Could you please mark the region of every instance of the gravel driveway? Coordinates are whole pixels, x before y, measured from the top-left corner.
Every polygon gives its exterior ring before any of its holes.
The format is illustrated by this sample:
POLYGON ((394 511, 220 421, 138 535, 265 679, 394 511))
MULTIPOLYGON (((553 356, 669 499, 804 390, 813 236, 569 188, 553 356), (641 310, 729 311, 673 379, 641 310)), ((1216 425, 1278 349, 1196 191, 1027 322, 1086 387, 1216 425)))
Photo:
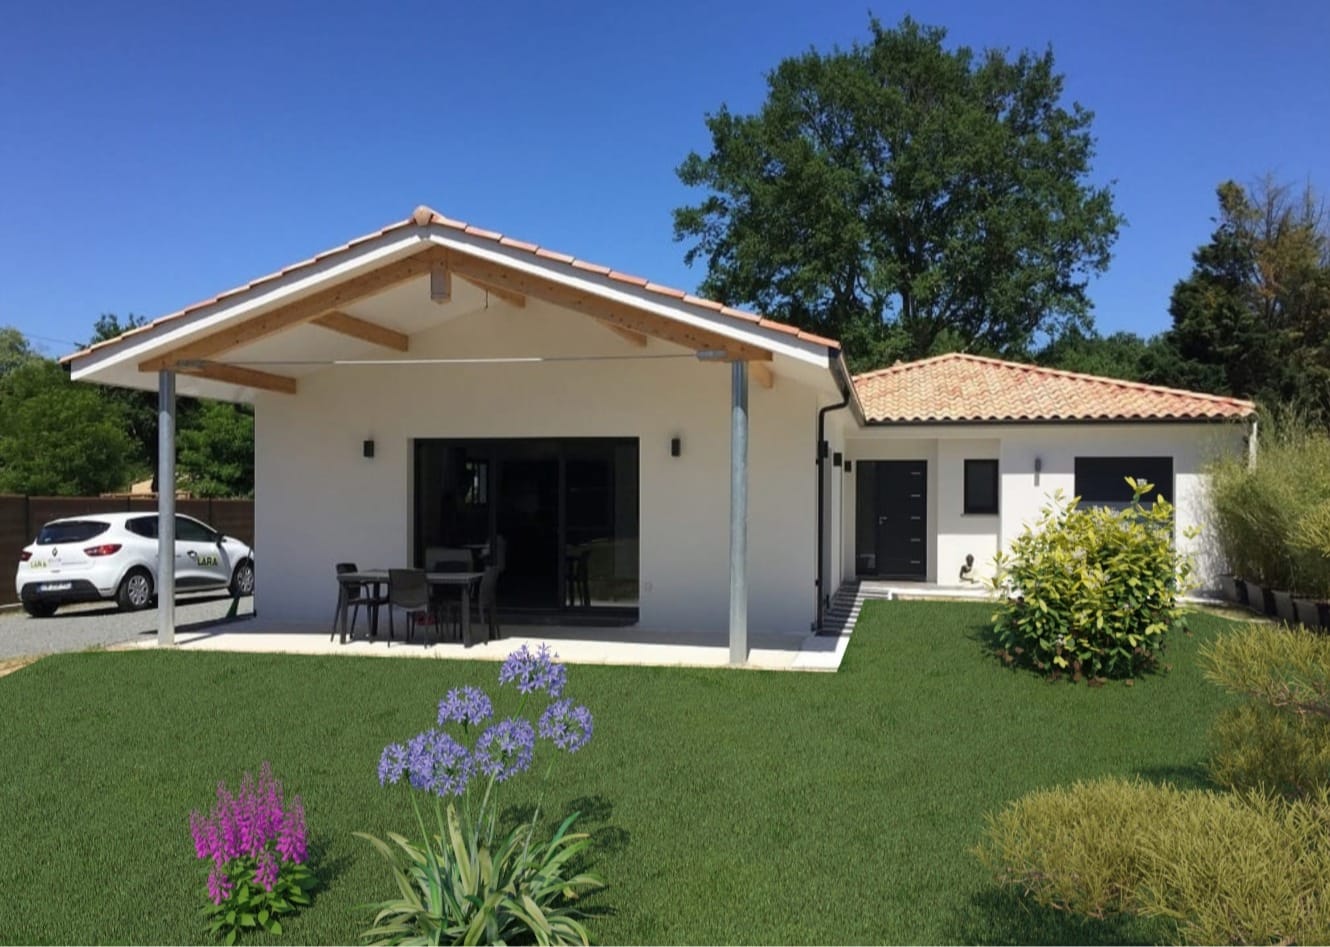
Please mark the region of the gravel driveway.
MULTIPOLYGON (((112 605, 94 603, 62 607, 53 618, 33 619, 20 610, 0 612, 0 659, 65 651, 74 651, 156 636, 157 614, 155 609, 133 612, 120 612, 112 605)), ((224 618, 232 606, 230 595, 197 594, 178 599, 176 605, 176 624, 178 630, 224 618)), ((252 614, 252 598, 243 598, 240 603, 238 615, 252 614)))

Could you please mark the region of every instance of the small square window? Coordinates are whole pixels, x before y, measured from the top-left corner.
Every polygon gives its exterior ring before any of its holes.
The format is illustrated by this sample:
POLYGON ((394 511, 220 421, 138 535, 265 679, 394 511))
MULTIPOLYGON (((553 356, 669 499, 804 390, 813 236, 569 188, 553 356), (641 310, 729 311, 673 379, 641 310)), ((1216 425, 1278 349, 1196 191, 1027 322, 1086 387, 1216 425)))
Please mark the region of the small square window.
POLYGON ((994 459, 966 459, 964 463, 964 514, 995 515, 999 510, 999 498, 998 461, 994 459))

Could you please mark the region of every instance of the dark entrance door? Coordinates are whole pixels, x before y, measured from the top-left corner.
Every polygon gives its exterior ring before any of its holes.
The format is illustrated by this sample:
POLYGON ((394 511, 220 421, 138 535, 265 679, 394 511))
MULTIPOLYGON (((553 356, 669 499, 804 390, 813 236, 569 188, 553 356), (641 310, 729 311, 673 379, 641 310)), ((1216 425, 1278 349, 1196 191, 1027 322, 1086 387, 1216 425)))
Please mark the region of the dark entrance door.
POLYGON ((926 461, 883 461, 876 464, 876 520, 877 574, 884 577, 916 579, 925 579, 927 572, 927 530, 926 461))

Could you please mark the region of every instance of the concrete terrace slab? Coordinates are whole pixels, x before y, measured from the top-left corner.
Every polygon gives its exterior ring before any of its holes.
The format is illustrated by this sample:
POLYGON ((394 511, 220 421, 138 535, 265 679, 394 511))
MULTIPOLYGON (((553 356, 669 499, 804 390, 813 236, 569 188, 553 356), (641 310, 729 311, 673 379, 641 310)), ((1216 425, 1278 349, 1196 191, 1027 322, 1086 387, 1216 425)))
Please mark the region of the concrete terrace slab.
MULTIPOLYGON (((545 642, 566 663, 634 666, 729 667, 729 651, 727 635, 714 633, 656 633, 628 627, 600 628, 534 625, 505 627, 504 637, 464 647, 455 641, 433 642, 433 628, 416 633, 414 642, 357 637, 343 645, 329 635, 328 627, 301 626, 252 618, 218 623, 176 632, 176 648, 185 651, 223 651, 237 653, 274 653, 458 660, 501 661, 524 645, 534 648, 545 642)), ((849 636, 847 632, 834 636, 750 634, 749 669, 835 672, 843 659, 849 636)), ((155 648, 154 639, 126 643, 123 648, 155 648)))

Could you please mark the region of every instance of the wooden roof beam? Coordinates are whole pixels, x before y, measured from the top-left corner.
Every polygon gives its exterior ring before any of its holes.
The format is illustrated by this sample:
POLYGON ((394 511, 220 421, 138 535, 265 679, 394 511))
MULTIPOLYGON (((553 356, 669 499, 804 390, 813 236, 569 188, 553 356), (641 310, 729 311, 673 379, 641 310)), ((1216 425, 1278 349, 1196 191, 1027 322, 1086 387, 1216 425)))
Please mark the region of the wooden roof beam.
POLYGON ((333 311, 317 317, 311 320, 313 324, 341 334, 362 340, 383 347, 403 352, 409 351, 409 335, 339 311, 333 311))
POLYGON ((484 281, 463 276, 462 278, 477 288, 516 308, 524 308, 526 304, 526 299, 524 295, 499 286, 492 285, 484 281))
POLYGON ((758 385, 766 389, 770 389, 774 387, 775 381, 775 376, 769 364, 758 362, 751 362, 749 365, 751 375, 758 385))
POLYGON ((241 366, 212 362, 188 362, 177 367, 178 373, 236 385, 281 393, 294 395, 297 390, 297 379, 241 366))
POLYGON ((178 362, 206 360, 314 320, 318 317, 343 308, 360 299, 376 294, 417 277, 430 273, 434 265, 447 259, 447 250, 435 246, 277 308, 183 344, 168 353, 139 362, 139 370, 147 372, 173 368, 178 362))
POLYGON ((620 325, 602 320, 597 320, 603 327, 619 336, 630 344, 636 347, 645 347, 648 343, 648 339, 646 335, 640 332, 626 328, 620 325))
POLYGON ((724 351, 728 361, 770 361, 773 355, 770 351, 697 327, 693 326, 536 275, 513 269, 454 249, 450 253, 449 266, 457 276, 485 283, 587 315, 602 322, 646 336, 660 339, 696 351, 724 351))

